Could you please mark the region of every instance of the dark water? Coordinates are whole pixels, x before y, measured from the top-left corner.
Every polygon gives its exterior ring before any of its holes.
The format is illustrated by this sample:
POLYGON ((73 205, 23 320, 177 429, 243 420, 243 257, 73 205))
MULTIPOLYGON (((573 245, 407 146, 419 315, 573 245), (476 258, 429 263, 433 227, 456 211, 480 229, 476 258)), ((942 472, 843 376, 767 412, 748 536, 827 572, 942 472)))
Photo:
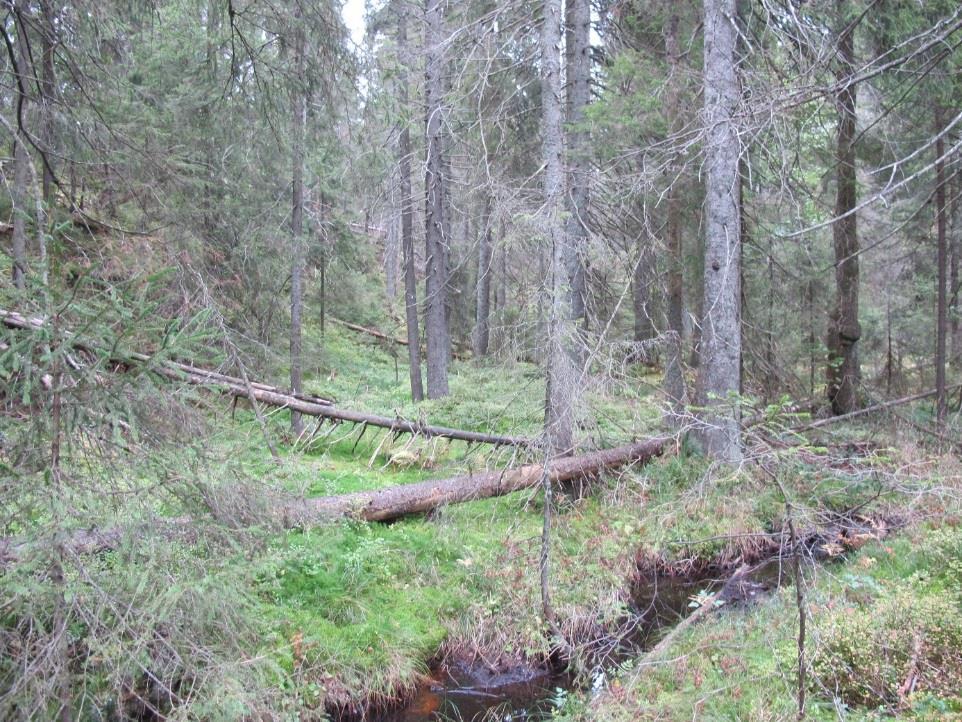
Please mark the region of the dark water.
MULTIPOLYGON (((378 722, 428 722, 497 720, 501 722, 542 722, 551 718, 553 710, 562 704, 567 692, 586 681, 576 679, 572 674, 522 667, 506 671, 491 671, 482 664, 458 664, 437 669, 405 707, 372 718, 378 722)), ((595 670, 587 684, 593 689, 602 689, 607 683, 608 672, 620 662, 635 656, 650 648, 668 631, 692 611, 693 598, 721 591, 719 598, 729 605, 745 604, 766 594, 789 580, 788 568, 775 559, 735 578, 705 573, 690 576, 656 575, 638 582, 633 590, 630 608, 633 617, 626 621, 621 634, 595 643, 593 653, 596 660, 595 670)))
POLYGON ((458 665, 435 670, 429 682, 423 684, 409 704, 402 708, 375 718, 381 722, 435 722, 443 720, 469 721, 487 719, 495 719, 505 722, 547 720, 558 701, 558 695, 571 688, 573 681, 569 675, 554 673, 546 669, 517 668, 506 672, 491 672, 482 665, 458 665))

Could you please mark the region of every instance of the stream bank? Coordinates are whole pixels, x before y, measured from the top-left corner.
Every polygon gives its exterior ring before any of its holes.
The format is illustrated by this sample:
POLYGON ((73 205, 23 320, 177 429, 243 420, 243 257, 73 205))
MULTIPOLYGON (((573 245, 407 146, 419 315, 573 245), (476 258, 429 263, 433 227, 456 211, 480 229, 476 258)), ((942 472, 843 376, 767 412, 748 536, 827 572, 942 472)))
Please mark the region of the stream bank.
MULTIPOLYGON (((617 630, 606 630, 575 641, 578 652, 571 664, 544 660, 508 666, 486 664, 481 654, 458 654, 438 661, 405 701, 378 709, 338 710, 334 717, 342 722, 364 719, 380 722, 437 722, 448 719, 473 720, 492 714, 506 721, 536 721, 549 720, 572 692, 603 691, 620 665, 645 653, 703 603, 730 608, 751 605, 792 581, 785 533, 762 534, 748 547, 742 545, 737 555, 729 551, 707 560, 695 558, 672 561, 643 551, 637 555, 637 572, 629 582, 628 614, 617 630)), ((823 563, 837 560, 871 540, 878 540, 905 523, 902 519, 839 515, 829 526, 802 534, 801 544, 807 557, 823 563)))

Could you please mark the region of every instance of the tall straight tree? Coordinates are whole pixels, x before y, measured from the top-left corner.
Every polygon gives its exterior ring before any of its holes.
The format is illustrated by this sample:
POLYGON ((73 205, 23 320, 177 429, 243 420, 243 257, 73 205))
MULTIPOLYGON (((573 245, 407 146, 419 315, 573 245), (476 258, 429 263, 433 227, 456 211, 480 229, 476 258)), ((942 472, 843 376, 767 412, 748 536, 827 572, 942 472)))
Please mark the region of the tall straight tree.
MULTIPOLYGON (((680 178, 680 164, 674 163, 670 172, 667 203, 666 233, 668 250, 667 317, 668 329, 676 334, 679 341, 684 337, 683 263, 682 230, 683 215, 681 209, 680 178)), ((664 112, 666 116, 669 132, 674 135, 680 132, 683 126, 681 115, 682 83, 679 38, 679 18, 675 2, 671 2, 665 30, 665 51, 669 69, 667 81, 664 112)))
POLYGON ((54 97, 56 85, 54 69, 54 51, 56 27, 55 10, 53 0, 41 0, 39 21, 41 54, 40 99, 42 107, 42 133, 41 138, 46 161, 43 165, 42 194, 48 212, 53 203, 53 177, 50 166, 55 157, 55 138, 54 97))
POLYGON ((827 395, 835 415, 852 412, 857 406, 857 388, 860 377, 860 369, 857 343, 861 335, 859 320, 859 247, 856 216, 857 190, 855 149, 856 131, 856 85, 852 76, 855 71, 854 42, 854 25, 849 18, 850 0, 836 0, 838 34, 837 45, 837 82, 840 88, 835 99, 838 116, 836 147, 836 189, 835 220, 832 227, 835 258, 835 302, 829 318, 828 334, 827 395))
POLYGON ((573 295, 568 271, 572 266, 575 250, 566 233, 563 219, 565 180, 563 149, 563 130, 562 87, 560 56, 561 30, 561 0, 543 0, 544 12, 541 41, 542 162, 544 170, 544 228, 551 252, 549 276, 550 282, 547 370, 546 435, 549 448, 555 454, 567 453, 572 449, 576 389, 577 385, 574 361, 578 342, 572 306, 573 295))
POLYGON ((450 338, 446 305, 447 273, 447 244, 445 216, 443 109, 444 84, 443 79, 443 0, 427 0, 425 12, 425 98, 427 110, 426 127, 426 164, 425 245, 426 249, 425 320, 427 375, 427 394, 430 399, 448 395, 448 365, 450 354, 450 338))
POLYGON ((935 146, 936 160, 936 177, 935 200, 937 227, 937 291, 935 360, 936 380, 936 415, 938 427, 944 428, 947 412, 946 379, 946 353, 948 329, 947 309, 948 255, 945 175, 944 112, 940 103, 936 101, 935 110, 935 125, 934 130, 937 138, 935 146))
MULTIPOLYGON (((295 75, 292 87, 292 143, 291 147, 292 179, 291 246, 291 321, 290 344, 290 380, 292 392, 298 394, 302 393, 302 333, 301 322, 303 299, 302 285, 305 256, 303 233, 304 193, 304 154, 306 115, 306 99, 303 87, 305 42, 298 12, 293 20, 297 25, 294 30, 294 63, 295 75)), ((303 422, 299 413, 291 410, 291 429, 293 434, 300 435, 303 431, 303 422)))
POLYGON ((699 388, 705 408, 699 434, 706 452, 716 459, 734 462, 741 460, 738 405, 732 403, 729 397, 739 392, 741 344, 740 329, 740 250, 739 165, 740 149, 734 114, 739 101, 739 87, 736 64, 737 30, 736 0, 704 0, 704 121, 706 129, 706 167, 704 302, 700 347, 699 388))
MULTIPOLYGON (((575 251, 566 259, 572 317, 577 326, 587 327, 585 255, 587 243, 587 226, 589 195, 588 183, 590 136, 585 126, 586 110, 590 101, 590 79, 591 67, 590 44, 590 0, 567 0, 565 44, 567 92, 566 103, 566 126, 565 144, 568 150, 567 167, 568 174, 566 234, 575 251)), ((585 349, 580 347, 575 349, 582 364, 585 349)))
POLYGON ((478 236, 478 275, 476 289, 476 317, 474 341, 474 353, 478 356, 483 356, 487 354, 488 350, 490 331, 490 313, 491 279, 493 271, 492 256, 491 204, 490 197, 486 197, 484 201, 482 221, 478 236))
POLYGON ((417 402, 424 399, 421 371, 419 323, 417 303, 417 287, 413 230, 413 207, 411 169, 412 146, 407 115, 409 108, 409 73, 408 66, 410 49, 408 45, 407 30, 408 8, 406 0, 398 2, 398 50, 400 57, 399 101, 404 116, 398 140, 398 159, 401 220, 401 240, 403 261, 405 310, 408 346, 410 384, 412 399, 417 402))
POLYGON ((17 90, 15 96, 17 123, 14 141, 14 182, 11 195, 13 214, 12 245, 12 280, 17 289, 24 290, 27 264, 26 248, 28 188, 30 169, 27 129, 22 125, 28 119, 29 92, 34 74, 30 63, 26 27, 22 21, 23 14, 18 12, 16 26, 16 66, 15 81, 17 90))

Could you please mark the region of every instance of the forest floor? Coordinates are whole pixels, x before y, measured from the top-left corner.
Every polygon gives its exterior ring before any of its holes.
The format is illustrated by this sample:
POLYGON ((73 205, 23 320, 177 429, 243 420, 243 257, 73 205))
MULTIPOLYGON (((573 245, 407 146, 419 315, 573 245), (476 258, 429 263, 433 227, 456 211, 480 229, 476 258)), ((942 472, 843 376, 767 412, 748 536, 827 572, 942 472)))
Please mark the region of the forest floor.
MULTIPOLYGON (((536 490, 456 505, 391 523, 340 522, 286 532, 263 521, 280 494, 314 496, 348 493, 517 463, 521 452, 458 442, 386 437, 382 432, 326 423, 295 442, 286 411, 268 414, 268 433, 278 444, 281 460, 275 463, 249 407, 189 386, 182 395, 205 416, 202 452, 177 449, 173 462, 147 457, 140 464, 177 467, 186 482, 169 496, 142 494, 136 463, 118 456, 119 474, 136 493, 110 495, 105 519, 128 523, 140 513, 176 515, 209 510, 208 526, 198 539, 151 538, 93 558, 70 577, 79 598, 108 592, 140 612, 123 636, 86 657, 84 705, 107 710, 114 684, 98 674, 109 655, 158 665, 154 642, 158 627, 179 657, 169 663, 172 677, 194 696, 191 719, 243 719, 262 711, 288 719, 348 718, 397 706, 422 686, 432 666, 465 660, 495 671, 542 667, 558 659, 559 640, 543 620, 538 572, 543 516, 542 497, 536 490)), ((622 633, 638 610, 631 592, 652 573, 730 575, 742 562, 763 560, 786 545, 786 494, 797 529, 823 561, 805 557, 803 580, 808 614, 806 708, 813 718, 874 718, 890 713, 922 719, 946 719, 962 707, 962 512, 959 464, 912 434, 867 421, 831 427, 806 442, 790 434, 773 444, 751 436, 746 463, 736 471, 713 466, 684 445, 642 467, 625 469, 556 495, 551 541, 550 590, 574 681, 551 700, 550 716, 574 719, 794 719, 796 594, 789 583, 755 604, 724 606, 678 636, 664 659, 640 666, 636 655, 619 655, 599 678, 597 650, 622 633), (853 519, 869 533, 848 533, 853 519)), ((330 324, 324 337, 312 326, 305 339, 306 391, 334 397, 340 406, 473 430, 536 436, 542 424, 543 379, 536 365, 465 362, 453 364, 450 398, 412 405, 402 350, 330 324)), ((585 445, 601 448, 657 434, 661 416, 658 376, 633 366, 617 379, 593 380, 585 387, 585 445)), ((30 599, 31 571, 5 579, 30 599)), ((902 412, 925 424, 931 409, 918 405, 902 412)), ((127 680, 134 697, 150 695, 150 684, 127 680)), ((773 412, 769 431, 795 421, 773 412)), ((89 487, 102 499, 105 481, 89 487)))
MULTIPOLYGON (((812 445, 754 452, 781 480, 781 486, 750 464, 736 472, 720 471, 684 449, 639 469, 629 469, 560 496, 552 537, 551 590, 557 618, 581 668, 589 667, 591 644, 619 630, 629 615, 630 587, 647 570, 733 569, 741 561, 761 558, 785 519, 784 488, 791 496, 795 523, 804 531, 828 527, 849 511, 884 524, 909 522, 905 530, 876 541, 826 543, 822 554, 843 559, 834 566, 803 564, 809 623, 808 654, 817 674, 808 681, 808 713, 832 718, 847 704, 871 717, 880 708, 935 720, 957 708, 961 667, 955 651, 945 674, 925 674, 910 667, 932 663, 962 631, 962 568, 945 560, 962 558, 957 468, 950 457, 937 457, 906 439, 882 438, 872 426, 847 425, 812 445)), ((434 662, 469 659, 495 669, 544 664, 553 654, 553 640, 544 631, 537 574, 543 505, 537 492, 455 505, 424 518, 407 518, 392 524, 342 523, 278 534, 243 562, 265 633, 260 652, 272 656, 288 681, 290 709, 363 711, 395 703, 413 690, 434 662)), ((561 694, 554 715, 591 719, 791 719, 794 713, 795 596, 789 584, 760 604, 719 611, 681 636, 670 660, 639 671, 630 658, 612 672, 603 692, 561 694)), ((443 441, 395 441, 392 449, 381 434, 324 426, 311 443, 283 448, 282 464, 273 464, 249 413, 238 412, 236 423, 223 425, 219 442, 253 477, 307 495, 327 495, 388 486, 511 462, 512 452, 443 441)), ((432 424, 535 436, 541 423, 541 380, 535 366, 489 367, 468 362, 454 364, 451 398, 420 407, 432 424)), ((412 416, 403 355, 397 371, 389 349, 342 329, 329 327, 306 390, 333 396, 345 407, 412 416)), ((589 392, 596 444, 608 445, 654 432, 660 415, 653 392, 660 379, 639 372, 637 397, 589 392)), ((286 416, 272 416, 274 431, 283 436, 286 416)))

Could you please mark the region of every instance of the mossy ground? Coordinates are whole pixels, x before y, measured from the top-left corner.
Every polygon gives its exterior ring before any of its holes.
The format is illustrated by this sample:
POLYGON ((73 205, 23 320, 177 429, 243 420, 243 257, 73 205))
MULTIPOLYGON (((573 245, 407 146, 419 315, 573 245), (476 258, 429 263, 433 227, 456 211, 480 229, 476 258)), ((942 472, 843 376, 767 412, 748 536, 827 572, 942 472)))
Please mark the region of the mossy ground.
MULTIPOLYGON (((103 575, 128 575, 129 597, 139 599, 156 587, 158 575, 169 580, 169 591, 149 604, 158 620, 173 619, 186 608, 207 668, 219 668, 209 653, 231 657, 239 676, 226 664, 215 673, 217 703, 197 702, 192 711, 205 718, 239 719, 260 709, 319 718, 330 707, 395 699, 418 680, 436 655, 479 655, 491 665, 545 660, 553 645, 541 615, 538 569, 543 501, 536 490, 463 504, 389 524, 347 522, 285 532, 262 524, 257 513, 283 493, 317 496, 371 489, 517 462, 512 451, 438 440, 386 440, 383 432, 326 424, 298 441, 289 437, 287 413, 268 413, 268 431, 281 451, 281 463, 272 461, 260 428, 244 402, 230 415, 221 399, 187 388, 191 402, 208 408, 202 451, 185 446, 176 459, 185 476, 199 472, 198 495, 241 531, 218 531, 229 540, 208 546, 187 541, 132 555, 127 549, 103 557, 103 575), (401 463, 391 463, 400 448, 406 451, 401 463)), ((679 563, 732 562, 756 548, 761 535, 781 528, 786 506, 773 472, 790 495, 800 526, 824 525, 837 512, 858 507, 881 515, 907 507, 937 515, 955 512, 953 470, 893 439, 900 449, 859 447, 867 432, 854 425, 824 438, 826 443, 765 452, 769 473, 750 463, 735 473, 719 470, 684 447, 642 468, 625 470, 557 495, 551 550, 551 590, 557 618, 567 641, 579 642, 610 631, 626 618, 628 586, 640 559, 679 563)), ((692 709, 702 710, 704 719, 786 719, 792 715, 792 599, 783 591, 758 608, 723 613, 678 640, 682 661, 637 676, 628 668, 603 696, 589 700, 572 695, 564 713, 595 719, 690 718, 692 709)), ((322 339, 313 327, 306 336, 306 391, 333 396, 345 407, 417 418, 462 428, 535 436, 542 425, 543 378, 533 364, 455 362, 449 399, 411 404, 402 347, 396 365, 392 348, 331 325, 322 339)), ((588 443, 611 445, 653 433, 661 413, 652 391, 659 381, 636 368, 616 382, 587 384, 588 443)), ((896 539, 812 579, 812 610, 836 610, 852 593, 843 569, 893 585, 933 562, 911 552, 914 538, 896 539)), ((182 514, 197 499, 159 496, 161 513, 182 514)), ((812 714, 828 714, 828 697, 812 692, 812 714)), ((129 488, 137 488, 137 469, 129 469, 129 488)), ((130 515, 128 507, 117 507, 117 519, 130 515)), ((940 697, 924 704, 951 704, 940 697)))
MULTIPOLYGON (((880 720, 893 718, 927 720, 962 719, 962 700, 957 640, 962 631, 962 598, 958 565, 946 565, 946 556, 959 553, 962 536, 957 529, 948 534, 927 522, 885 539, 872 542, 835 565, 806 566, 804 584, 808 617, 807 650, 809 665, 806 708, 808 719, 880 720), (917 665, 919 673, 911 692, 900 696, 898 689, 912 672, 912 640, 923 650, 917 665)), ((794 588, 790 584, 755 605, 720 610, 680 635, 662 661, 644 667, 627 661, 600 694, 571 696, 558 717, 570 720, 792 720, 797 713, 796 634, 797 607, 794 588)))
MULTIPOLYGON (((551 646, 541 614, 537 571, 542 516, 541 495, 533 492, 454 506, 427 518, 404 519, 393 524, 342 523, 275 536, 251 564, 251 584, 276 646, 270 650, 291 677, 291 691, 308 707, 392 698, 416 681, 435 654, 480 654, 489 664, 545 659, 551 646)), ((663 560, 733 560, 752 549, 760 534, 781 527, 785 507, 779 487, 761 472, 723 473, 683 449, 652 464, 594 482, 587 495, 562 494, 556 516, 551 560, 553 600, 566 637, 576 640, 615 626, 626 615, 627 589, 640 553, 663 560)), ((534 436, 541 423, 541 380, 536 369, 523 364, 496 368, 464 362, 454 365, 451 398, 414 407, 407 398, 407 374, 401 358, 396 379, 393 359, 383 346, 334 327, 324 336, 321 360, 309 376, 310 391, 335 396, 343 406, 413 416, 421 413, 435 423, 534 436)), ((245 462, 271 482, 308 495, 336 494, 454 474, 467 468, 508 463, 510 454, 453 442, 414 442, 416 464, 400 469, 389 463, 392 449, 371 429, 359 442, 349 428, 322 429, 312 442, 288 449, 280 467, 270 462, 249 416, 223 435, 225 445, 246 424, 245 462)), ((878 476, 894 467, 890 450, 878 449, 837 469, 825 466, 825 449, 810 447, 784 452, 776 467, 792 496, 800 524, 817 525, 832 513, 871 501, 877 513, 905 502, 896 492, 879 493, 878 476)), ((590 400, 612 422, 606 433, 616 442, 657 424, 657 405, 638 413, 645 399, 595 393, 590 400)), ((780 594, 773 602, 744 615, 725 616, 705 627, 735 646, 750 645, 753 636, 786 618, 788 598, 780 594)), ((740 664, 755 674, 779 669, 777 649, 750 649, 740 664)), ((746 712, 771 709, 764 694, 736 709, 746 712)), ((672 692, 678 705, 695 703, 686 684, 672 692)), ((285 417, 273 417, 272 432, 283 438, 285 417)), ((746 682, 738 696, 753 697, 746 682)))

